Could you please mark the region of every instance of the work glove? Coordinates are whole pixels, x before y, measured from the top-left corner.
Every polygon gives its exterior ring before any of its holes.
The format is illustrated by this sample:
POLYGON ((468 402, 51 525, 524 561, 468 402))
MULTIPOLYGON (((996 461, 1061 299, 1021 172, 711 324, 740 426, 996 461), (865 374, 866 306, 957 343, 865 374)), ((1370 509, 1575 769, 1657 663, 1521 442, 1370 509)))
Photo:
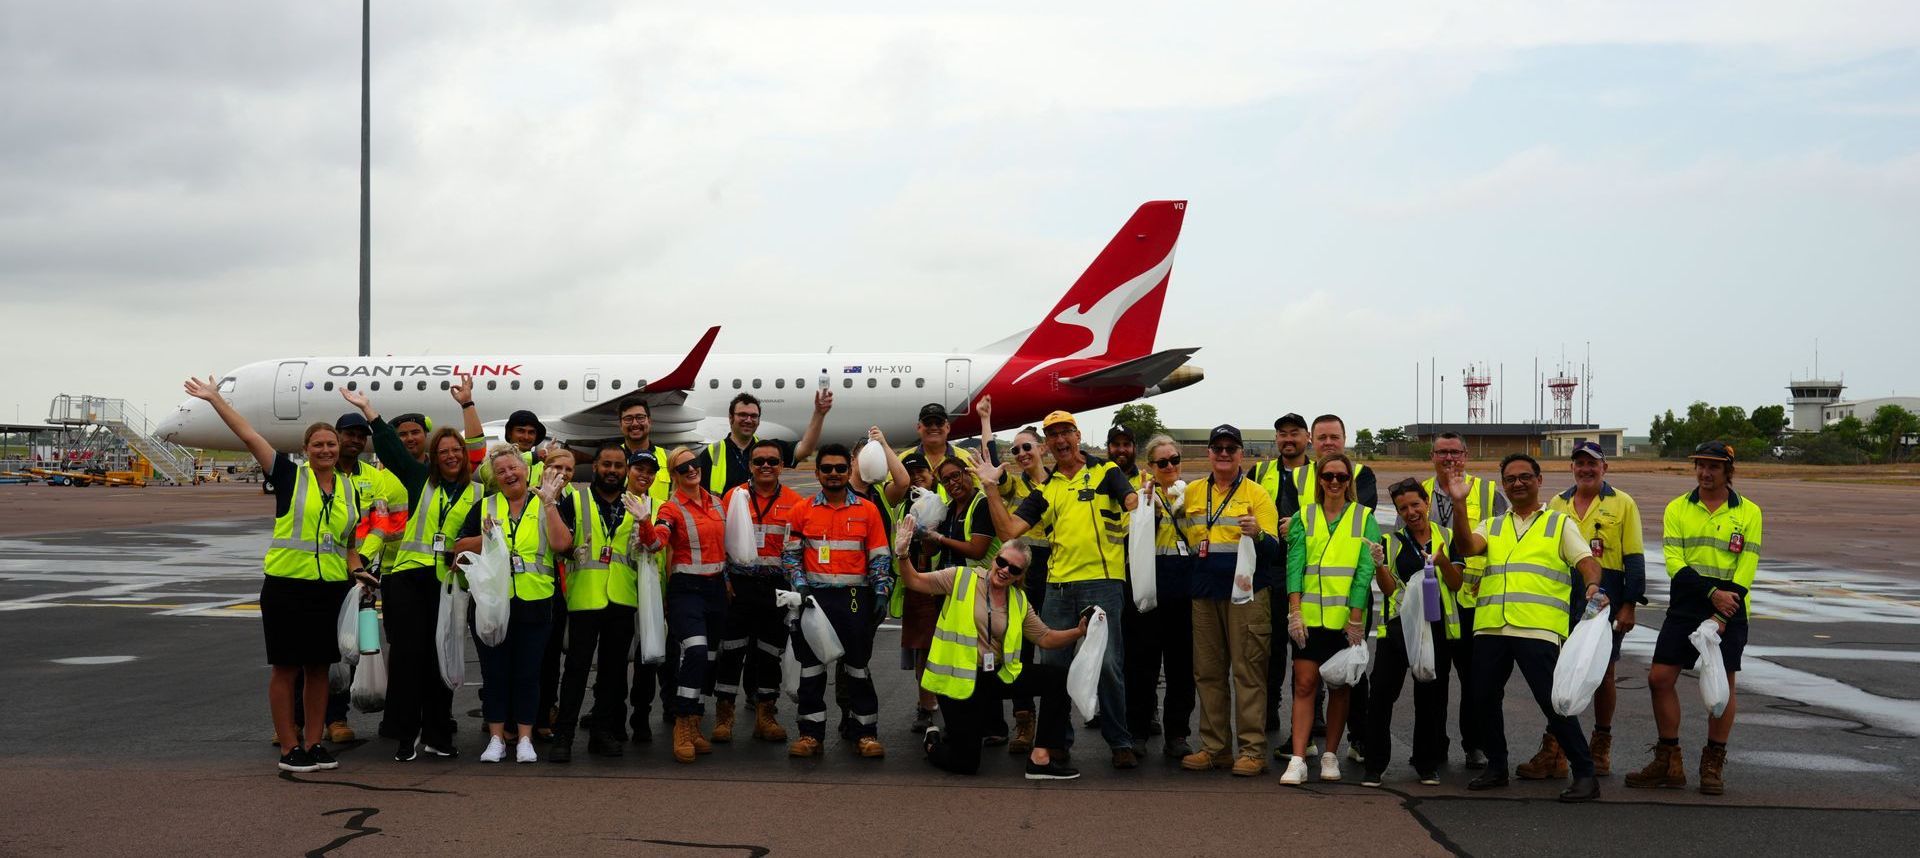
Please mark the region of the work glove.
POLYGON ((1349 647, 1362 646, 1364 639, 1364 624, 1358 620, 1353 620, 1346 626, 1345 633, 1349 647))
POLYGON ((1302 617, 1298 610, 1289 611, 1287 630, 1289 637, 1297 648, 1305 648, 1307 644, 1307 631, 1302 617))
POLYGON ((790 590, 775 590, 774 599, 776 607, 782 609, 798 609, 804 602, 804 598, 799 592, 790 590))

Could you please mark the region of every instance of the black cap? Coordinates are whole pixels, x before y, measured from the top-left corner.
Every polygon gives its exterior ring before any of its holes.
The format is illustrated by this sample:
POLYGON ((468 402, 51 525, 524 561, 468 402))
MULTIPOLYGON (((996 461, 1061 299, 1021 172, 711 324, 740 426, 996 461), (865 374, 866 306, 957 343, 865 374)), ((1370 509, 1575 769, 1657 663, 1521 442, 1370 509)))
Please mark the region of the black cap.
POLYGON ((528 410, 516 410, 508 417, 505 426, 509 432, 516 427, 524 425, 533 427, 536 432, 535 444, 547 438, 547 429, 534 413, 528 410))
POLYGON ((653 451, 629 451, 626 460, 630 468, 644 464, 650 466, 657 471, 661 466, 653 451))
POLYGON ((420 425, 423 430, 431 431, 432 427, 430 420, 423 414, 416 412, 411 412, 396 416, 389 423, 397 429, 400 425, 411 422, 420 425))
POLYGON ((360 412, 349 412, 339 416, 334 425, 336 430, 342 432, 353 429, 371 433, 370 424, 360 412))
POLYGON ((1275 420, 1274 427, 1277 432, 1287 425, 1291 425, 1303 429, 1310 428, 1302 416, 1297 413, 1288 413, 1275 420))
POLYGON ((1729 462, 1733 462, 1736 458, 1734 447, 1719 440, 1709 440, 1698 445, 1688 459, 1729 462))
POLYGON ((931 470, 930 464, 923 454, 916 452, 903 457, 901 460, 903 466, 910 471, 916 469, 931 470))
POLYGON ((924 423, 931 418, 936 418, 940 421, 944 422, 949 420, 948 412, 942 404, 937 402, 924 405, 920 410, 918 416, 919 422, 924 423))
POLYGON ((1572 451, 1571 458, 1576 458, 1582 455, 1588 456, 1599 462, 1604 462, 1606 459, 1599 444, 1592 440, 1584 440, 1577 443, 1572 451))
POLYGON ((1237 428, 1229 424, 1222 424, 1215 427, 1210 431, 1208 441, 1209 445, 1222 438, 1229 438, 1237 444, 1243 444, 1241 433, 1237 428))
POLYGON ((1118 424, 1111 427, 1107 433, 1107 443, 1111 444, 1115 439, 1123 437, 1130 441, 1135 441, 1134 434, 1128 426, 1118 424))

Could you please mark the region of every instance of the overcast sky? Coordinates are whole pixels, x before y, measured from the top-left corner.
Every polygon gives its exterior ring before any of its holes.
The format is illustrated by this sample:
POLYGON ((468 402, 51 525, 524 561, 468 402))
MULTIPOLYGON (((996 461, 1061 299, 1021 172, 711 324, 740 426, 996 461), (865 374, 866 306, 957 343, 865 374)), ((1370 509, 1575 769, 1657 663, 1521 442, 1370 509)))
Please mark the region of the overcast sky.
MULTIPOLYGON (((1281 411, 1341 411, 1357 429, 1412 421, 1416 362, 1437 356, 1453 420, 1465 415, 1458 370, 1472 361, 1505 366, 1508 417, 1531 417, 1531 366, 1593 351, 1593 418, 1642 435, 1653 412, 1699 399, 1748 407, 1785 401, 1784 383, 1819 364, 1861 396, 1920 393, 1913 340, 1920 242, 1920 7, 1908 2, 1296 3, 553 3, 375 2, 373 68, 375 353, 683 352, 709 324, 723 324, 720 351, 971 349, 1038 321, 1140 201, 1191 200, 1157 346, 1200 345, 1206 382, 1153 401, 1173 425, 1266 425, 1281 411)), ((5 307, 0 404, 38 421, 55 393, 99 393, 170 411, 182 377, 289 354, 351 354, 356 346, 359 4, 349 1, 0 3, 0 291, 5 307)))

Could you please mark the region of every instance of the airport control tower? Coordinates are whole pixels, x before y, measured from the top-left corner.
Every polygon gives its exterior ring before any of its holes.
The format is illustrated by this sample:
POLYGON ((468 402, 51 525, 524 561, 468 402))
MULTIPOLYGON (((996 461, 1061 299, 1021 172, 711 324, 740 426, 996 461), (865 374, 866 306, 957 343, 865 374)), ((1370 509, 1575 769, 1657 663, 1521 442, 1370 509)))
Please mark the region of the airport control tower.
POLYGON ((1790 380, 1788 387, 1790 394, 1789 404, 1792 410, 1790 428, 1797 432, 1817 432, 1824 426, 1824 407, 1839 401, 1845 386, 1843 382, 1837 380, 1809 379, 1805 380, 1790 380))

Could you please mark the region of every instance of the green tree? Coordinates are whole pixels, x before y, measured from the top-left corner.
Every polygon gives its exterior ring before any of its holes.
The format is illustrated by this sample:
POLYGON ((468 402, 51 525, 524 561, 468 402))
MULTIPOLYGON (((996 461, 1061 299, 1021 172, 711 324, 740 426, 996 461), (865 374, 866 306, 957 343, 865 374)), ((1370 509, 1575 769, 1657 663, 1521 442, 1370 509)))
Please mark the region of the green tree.
POLYGON ((1390 427, 1381 429, 1375 436, 1378 443, 1384 446, 1399 443, 1405 443, 1410 440, 1403 427, 1390 427))
POLYGON ((1372 430, 1363 428, 1358 431, 1355 440, 1355 452, 1364 457, 1373 457, 1379 455, 1380 445, 1372 430))
POLYGON ((1160 420, 1155 406, 1144 403, 1134 403, 1121 406, 1115 413, 1114 419, 1115 424, 1127 427, 1133 434, 1138 444, 1145 444, 1152 436, 1166 432, 1167 428, 1160 420))
MULTIPOLYGON (((1736 450, 1767 451, 1773 447, 1773 436, 1762 431, 1740 406, 1714 406, 1701 400, 1688 405, 1684 418, 1677 418, 1671 410, 1654 418, 1650 431, 1650 439, 1659 449, 1662 456, 1675 457, 1687 455, 1701 442, 1718 439, 1735 446, 1736 450)), ((1760 422, 1771 424, 1775 416, 1766 407, 1755 413, 1765 412, 1760 422)), ((1780 416, 1784 421, 1784 407, 1780 416)))
POLYGON ((1788 419, 1784 405, 1772 405, 1755 408, 1749 419, 1755 431, 1764 439, 1776 443, 1782 438, 1788 426, 1788 419))
POLYGON ((1920 435, 1920 416, 1896 404, 1888 404, 1878 407, 1864 428, 1872 440, 1882 462, 1897 462, 1907 437, 1920 435))

